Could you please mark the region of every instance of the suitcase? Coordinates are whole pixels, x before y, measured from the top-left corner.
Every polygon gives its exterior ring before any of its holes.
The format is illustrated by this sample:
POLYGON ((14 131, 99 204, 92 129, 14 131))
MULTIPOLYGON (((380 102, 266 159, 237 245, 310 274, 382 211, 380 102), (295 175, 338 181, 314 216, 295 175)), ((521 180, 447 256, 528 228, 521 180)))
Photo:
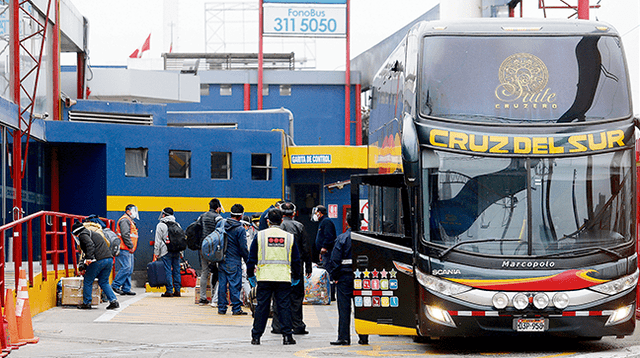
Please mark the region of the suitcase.
POLYGON ((147 266, 147 270, 148 282, 151 287, 158 287, 167 285, 166 274, 164 267, 163 261, 156 260, 151 262, 147 266))

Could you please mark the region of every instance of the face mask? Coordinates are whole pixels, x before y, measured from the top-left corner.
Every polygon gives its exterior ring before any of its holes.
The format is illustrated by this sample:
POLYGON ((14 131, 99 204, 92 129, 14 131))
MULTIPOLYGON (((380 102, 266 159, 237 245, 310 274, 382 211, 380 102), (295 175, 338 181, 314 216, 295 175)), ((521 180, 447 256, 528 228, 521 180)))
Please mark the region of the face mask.
POLYGON ((137 207, 133 206, 135 207, 130 208, 130 216, 134 219, 139 220, 139 215, 137 207))
POLYGON ((317 208, 313 208, 311 217, 311 221, 315 222, 319 221, 318 212, 317 213, 317 208))

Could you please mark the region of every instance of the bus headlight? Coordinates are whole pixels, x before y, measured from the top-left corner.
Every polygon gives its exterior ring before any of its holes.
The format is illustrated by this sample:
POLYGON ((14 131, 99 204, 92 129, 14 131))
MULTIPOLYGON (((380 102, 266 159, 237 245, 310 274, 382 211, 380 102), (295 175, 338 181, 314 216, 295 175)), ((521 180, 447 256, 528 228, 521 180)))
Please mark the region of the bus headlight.
POLYGON ((529 304, 529 300, 527 296, 523 293, 517 293, 513 298, 513 304, 516 309, 521 310, 525 309, 529 304))
POLYGON ((549 304, 550 301, 548 296, 544 293, 537 293, 533 298, 533 302, 534 306, 538 309, 542 309, 546 308, 549 304))
POLYGON ((501 292, 499 292, 494 295, 492 299, 492 302, 495 308, 500 310, 506 308, 509 302, 509 298, 508 297, 505 293, 501 292))
POLYGON ((627 305, 629 306, 622 307, 614 311, 610 316, 608 320, 604 325, 607 326, 618 324, 623 322, 629 319, 633 315, 634 311, 634 305, 627 305))
POLYGON ((451 281, 438 278, 428 275, 421 271, 416 269, 415 271, 418 282, 424 287, 429 290, 437 292, 448 296, 452 296, 458 294, 468 291, 472 289, 471 287, 455 283, 451 281))
POLYGON ((635 287, 638 282, 638 277, 639 271, 637 270, 632 274, 613 281, 590 287, 590 289, 604 294, 613 295, 635 287))
POLYGON ((447 311, 434 306, 425 305, 425 312, 428 319, 436 323, 442 324, 451 327, 456 328, 456 325, 447 311))
POLYGON ((554 295, 552 300, 555 307, 559 309, 563 309, 567 307, 569 304, 569 295, 563 292, 559 292, 554 295))

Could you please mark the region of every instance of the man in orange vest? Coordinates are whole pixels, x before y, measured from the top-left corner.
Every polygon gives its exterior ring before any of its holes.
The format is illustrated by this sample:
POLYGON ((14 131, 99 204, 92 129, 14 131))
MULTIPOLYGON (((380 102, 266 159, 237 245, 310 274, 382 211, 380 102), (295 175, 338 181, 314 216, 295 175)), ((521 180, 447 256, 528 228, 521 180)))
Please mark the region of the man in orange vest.
POLYGON ((135 295, 136 293, 131 290, 131 276, 133 272, 134 264, 134 253, 137 247, 138 239, 138 230, 133 219, 139 219, 138 210, 136 206, 132 204, 128 204, 123 215, 118 221, 116 227, 116 233, 121 241, 119 254, 115 259, 115 266, 116 274, 112 284, 113 291, 121 295, 135 295))

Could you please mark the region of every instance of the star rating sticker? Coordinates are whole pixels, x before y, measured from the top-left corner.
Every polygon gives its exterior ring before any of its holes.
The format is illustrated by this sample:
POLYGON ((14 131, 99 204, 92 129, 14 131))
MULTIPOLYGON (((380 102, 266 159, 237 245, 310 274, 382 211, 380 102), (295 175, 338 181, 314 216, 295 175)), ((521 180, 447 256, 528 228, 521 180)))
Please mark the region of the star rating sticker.
POLYGON ((370 271, 367 270, 369 269, 365 269, 365 271, 363 273, 363 277, 365 278, 369 278, 370 271))
POLYGON ((377 278, 379 273, 375 268, 374 269, 371 274, 372 274, 372 278, 377 278))
POLYGON ((380 272, 380 276, 383 280, 384 279, 387 277, 388 272, 383 268, 384 269, 380 272))
POLYGON ((361 272, 360 273, 359 269, 357 269, 353 272, 356 279, 359 279, 360 278, 361 272))
POLYGON ((397 271, 394 270, 396 269, 393 269, 389 272, 390 278, 396 278, 397 271))

